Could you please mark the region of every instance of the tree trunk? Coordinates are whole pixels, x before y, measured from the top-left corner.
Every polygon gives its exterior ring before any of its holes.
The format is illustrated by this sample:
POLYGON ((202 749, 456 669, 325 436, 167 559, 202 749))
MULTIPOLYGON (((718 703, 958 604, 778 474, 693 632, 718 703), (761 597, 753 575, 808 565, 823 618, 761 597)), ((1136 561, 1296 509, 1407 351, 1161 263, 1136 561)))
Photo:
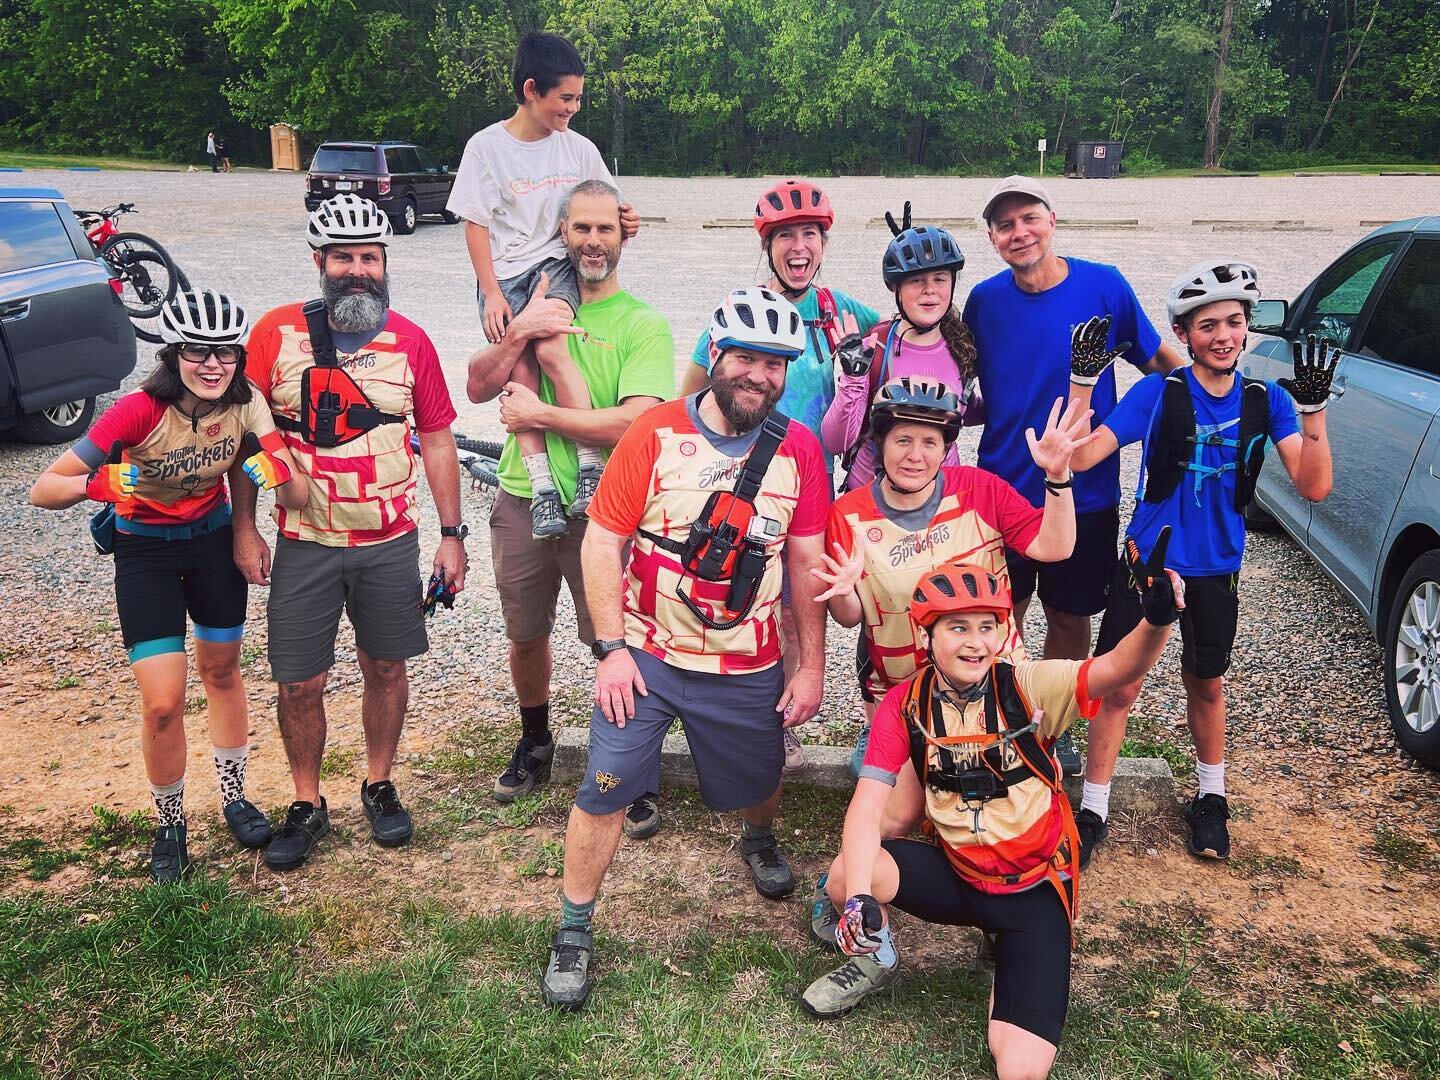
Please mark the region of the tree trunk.
POLYGON ((928 122, 926 117, 922 115, 916 115, 911 118, 909 136, 907 141, 906 154, 907 159, 913 166, 923 166, 924 154, 928 131, 928 122))
POLYGON ((626 115, 626 102, 625 87, 623 81, 617 78, 612 90, 612 135, 611 144, 612 162, 617 162, 625 157, 626 115))
POLYGON ((1349 74, 1364 45, 1365 40, 1374 24, 1380 5, 1380 0, 1376 0, 1365 28, 1354 48, 1349 51, 1343 71, 1321 123, 1306 150, 1312 152, 1318 148, 1328 127, 1335 109, 1342 95, 1349 74))
POLYGON ((1321 99, 1323 87, 1323 82, 1328 61, 1330 44, 1334 25, 1334 0, 1332 0, 1327 16, 1327 21, 1322 41, 1320 54, 1316 69, 1314 93, 1317 101, 1321 99))
POLYGON ((1224 78, 1236 0, 1225 0, 1221 24, 1215 76, 1206 123, 1203 169, 1218 169, 1218 143, 1224 78))

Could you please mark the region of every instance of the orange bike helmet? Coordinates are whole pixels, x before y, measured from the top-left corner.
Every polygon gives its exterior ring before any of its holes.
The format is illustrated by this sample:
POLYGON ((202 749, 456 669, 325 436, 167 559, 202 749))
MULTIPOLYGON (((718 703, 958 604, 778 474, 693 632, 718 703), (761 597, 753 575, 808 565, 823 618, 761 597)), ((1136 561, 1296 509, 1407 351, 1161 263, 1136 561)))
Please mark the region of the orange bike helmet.
POLYGON ((1008 588, 991 572, 975 564, 954 560, 922 575, 913 592, 909 613, 916 624, 927 629, 937 619, 943 615, 972 611, 991 612, 1003 617, 1012 613, 1012 602, 1008 588))
POLYGON ((779 226, 806 223, 816 223, 826 232, 833 226, 834 214, 828 197, 817 185, 805 179, 790 179, 781 182, 765 192, 756 205, 754 225, 762 240, 767 239, 771 232, 779 226))

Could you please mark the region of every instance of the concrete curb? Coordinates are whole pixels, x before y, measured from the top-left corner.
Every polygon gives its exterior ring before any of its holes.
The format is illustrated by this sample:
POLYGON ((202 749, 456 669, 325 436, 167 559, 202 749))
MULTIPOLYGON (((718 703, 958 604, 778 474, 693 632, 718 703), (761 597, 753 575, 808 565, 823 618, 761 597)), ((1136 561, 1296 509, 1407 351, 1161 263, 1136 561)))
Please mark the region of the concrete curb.
MULTIPOLYGON (((1176 784, 1168 763, 1159 758, 1120 758, 1113 779, 1110 805, 1112 815, 1121 812, 1151 817, 1176 813, 1176 784)), ((851 748, 826 745, 805 745, 806 767, 799 773, 785 778, 790 782, 841 790, 850 790, 855 782, 848 769, 851 748)), ((579 783, 587 764, 589 735, 588 728, 563 728, 558 737, 551 771, 556 780, 579 783)), ((698 779, 684 734, 671 734, 664 739, 661 756, 662 779, 693 786, 698 779)), ((1080 804, 1082 777, 1066 778, 1066 789, 1074 808, 1080 804)))

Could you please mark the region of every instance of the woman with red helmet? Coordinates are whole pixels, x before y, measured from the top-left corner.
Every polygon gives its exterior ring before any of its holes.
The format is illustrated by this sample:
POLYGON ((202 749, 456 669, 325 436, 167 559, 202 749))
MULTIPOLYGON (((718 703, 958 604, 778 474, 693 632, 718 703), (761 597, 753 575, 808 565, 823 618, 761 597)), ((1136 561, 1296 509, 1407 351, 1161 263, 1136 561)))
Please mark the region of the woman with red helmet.
POLYGON ((908 605, 931 663, 887 694, 878 711, 864 767, 846 816, 841 852, 828 871, 829 918, 811 930, 819 941, 848 955, 844 966, 812 983, 801 998, 805 1009, 818 1018, 840 1017, 895 979, 899 959, 888 918, 891 905, 927 922, 978 927, 995 937, 996 967, 988 1020, 988 1041, 999 1076, 1046 1076, 1054 1061, 1068 1006, 1072 927, 1078 891, 1078 839, 1053 748, 1060 734, 1081 715, 1093 715, 1103 695, 1143 674, 1158 660, 1183 605, 1183 582, 1163 565, 1167 534, 1145 562, 1133 548, 1128 554, 1146 617, 1112 652, 1090 660, 1007 661, 1001 658, 1011 605, 1008 587, 989 567, 957 559, 922 574, 908 605), (921 821, 924 840, 894 838, 893 825, 921 821))

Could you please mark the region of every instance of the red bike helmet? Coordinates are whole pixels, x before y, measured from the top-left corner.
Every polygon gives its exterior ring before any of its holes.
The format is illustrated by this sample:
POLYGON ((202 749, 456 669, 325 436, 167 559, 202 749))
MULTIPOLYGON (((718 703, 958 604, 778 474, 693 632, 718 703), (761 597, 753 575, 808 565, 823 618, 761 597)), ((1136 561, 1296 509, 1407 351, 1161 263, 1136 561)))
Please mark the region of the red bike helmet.
POLYGON ((909 611, 912 619, 922 628, 927 628, 943 615, 972 611, 993 613, 1002 618, 1012 613, 1012 602, 1008 588, 992 573, 980 566, 956 559, 924 574, 915 586, 909 611))
POLYGON ((834 224, 834 213, 827 196, 817 185, 805 179, 790 179, 781 182, 765 192, 756 204, 754 225, 762 240, 768 239, 771 232, 779 226, 806 223, 817 223, 823 231, 828 231, 834 224))

